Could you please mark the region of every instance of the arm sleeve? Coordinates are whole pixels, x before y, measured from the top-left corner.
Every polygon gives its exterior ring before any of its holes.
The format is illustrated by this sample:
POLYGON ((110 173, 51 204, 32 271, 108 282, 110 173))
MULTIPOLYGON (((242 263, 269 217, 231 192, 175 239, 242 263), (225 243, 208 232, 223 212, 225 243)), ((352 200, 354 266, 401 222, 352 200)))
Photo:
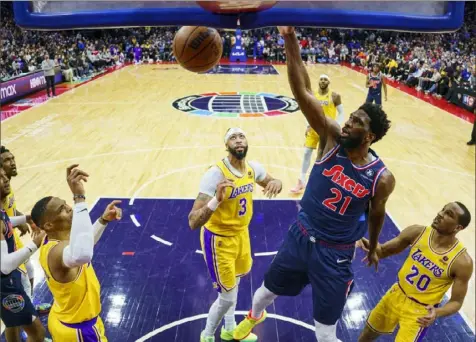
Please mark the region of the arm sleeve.
POLYGON ((26 224, 27 223, 26 216, 14 216, 9 218, 11 222, 13 227, 16 227, 22 224, 26 224))
POLYGON ((259 163, 255 161, 250 161, 249 164, 253 169, 255 173, 255 180, 256 182, 260 182, 264 180, 266 178, 266 174, 267 174, 265 169, 264 166, 259 163))
POLYGON ((28 259, 25 264, 26 269, 28 274, 28 278, 31 279, 35 278, 34 277, 34 268, 31 262, 31 259, 28 259))
POLYGON ((338 112, 337 119, 338 124, 341 126, 342 126, 345 120, 345 116, 343 104, 341 104, 336 107, 336 108, 338 112))
POLYGON ((17 268, 27 260, 38 248, 33 241, 28 242, 23 248, 12 253, 8 253, 8 246, 6 241, 2 239, 0 249, 1 255, 0 264, 1 272, 6 275, 10 273, 17 268))
POLYGON ((84 202, 75 204, 73 214, 69 245, 66 246, 63 251, 63 262, 68 268, 77 267, 88 263, 92 260, 94 244, 94 230, 86 203, 84 202))
POLYGON ((107 225, 104 225, 100 223, 99 219, 94 223, 93 227, 94 233, 94 244, 96 244, 98 242, 102 235, 107 225))
POLYGON ((224 177, 221 171, 218 167, 214 166, 207 170, 207 171, 202 178, 200 183, 199 190, 200 193, 203 193, 211 197, 215 196, 217 185, 222 181, 224 177))

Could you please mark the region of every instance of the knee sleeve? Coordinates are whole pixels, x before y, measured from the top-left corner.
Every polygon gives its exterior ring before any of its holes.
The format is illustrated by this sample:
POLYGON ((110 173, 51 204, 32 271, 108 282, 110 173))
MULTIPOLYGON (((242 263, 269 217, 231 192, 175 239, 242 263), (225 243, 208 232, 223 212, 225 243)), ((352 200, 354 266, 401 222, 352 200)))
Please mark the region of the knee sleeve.
POLYGON ((316 332, 316 337, 319 342, 336 342, 341 341, 336 338, 336 329, 337 323, 333 325, 325 325, 316 321, 313 322, 315 322, 316 332))

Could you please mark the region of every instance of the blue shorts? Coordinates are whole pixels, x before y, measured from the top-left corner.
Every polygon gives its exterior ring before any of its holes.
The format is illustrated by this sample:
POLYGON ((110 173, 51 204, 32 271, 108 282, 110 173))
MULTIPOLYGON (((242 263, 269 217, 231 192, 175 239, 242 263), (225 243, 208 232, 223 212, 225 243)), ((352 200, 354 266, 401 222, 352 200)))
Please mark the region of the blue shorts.
POLYGON ((39 316, 30 299, 24 290, 21 281, 20 271, 16 270, 7 276, 2 274, 1 279, 1 307, 0 316, 6 327, 17 327, 27 325, 31 325, 35 317, 39 316))
POLYGON ((380 105, 382 104, 382 94, 380 93, 376 94, 368 94, 366 101, 366 103, 371 103, 375 102, 375 104, 380 105))
POLYGON ((275 294, 281 296, 296 296, 309 284, 311 284, 313 301, 313 318, 321 324, 332 325, 340 318, 348 296, 353 286, 353 279, 352 262, 355 250, 355 244, 336 245, 312 238, 298 220, 290 228, 286 238, 279 250, 265 276, 264 286, 275 294))

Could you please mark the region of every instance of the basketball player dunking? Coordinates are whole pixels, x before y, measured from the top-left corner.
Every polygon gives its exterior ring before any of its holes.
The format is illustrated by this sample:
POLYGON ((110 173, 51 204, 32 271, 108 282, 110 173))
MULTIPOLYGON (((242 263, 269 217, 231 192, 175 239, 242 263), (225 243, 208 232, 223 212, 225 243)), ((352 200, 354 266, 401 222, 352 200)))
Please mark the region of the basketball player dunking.
POLYGON ((45 273, 46 280, 54 300, 48 319, 48 328, 54 341, 62 341, 107 342, 103 323, 99 315, 101 311, 100 285, 91 262, 95 245, 105 229, 108 222, 121 219, 122 213, 121 209, 115 206, 121 201, 112 201, 106 208, 103 214, 93 225, 90 218, 85 196, 85 190, 82 182, 87 180, 88 174, 77 168, 78 164, 67 167, 67 182, 72 192, 75 203, 73 209, 63 200, 56 197, 46 197, 38 201, 32 209, 31 216, 35 225, 48 234, 40 248, 40 263, 45 273))
POLYGON ((369 145, 381 140, 391 126, 384 111, 376 105, 364 104, 352 114, 341 130, 337 122, 325 115, 320 103, 313 94, 308 74, 301 57, 297 38, 293 27, 280 27, 279 29, 285 40, 288 78, 293 94, 308 122, 321 138, 318 158, 312 170, 301 203, 301 209, 295 222, 291 226, 283 243, 265 275, 264 284, 254 293, 252 308, 246 318, 235 329, 234 337, 239 340, 248 335, 256 325, 266 318, 265 308, 279 296, 297 296, 310 282, 313 294, 313 316, 315 321, 317 341, 322 342, 337 342, 336 323, 340 317, 353 283, 352 260, 354 256, 356 242, 369 230, 370 243, 368 255, 369 265, 378 265, 377 242, 384 221, 386 203, 395 186, 395 179, 369 145))
MULTIPOLYGON (((392 286, 369 315, 366 326, 360 337, 358 342, 366 342, 374 340, 383 334, 392 334, 398 323, 400 327, 395 342, 413 341, 421 341, 426 333, 428 327, 439 317, 444 317, 457 313, 462 306, 466 295, 473 270, 473 262, 463 245, 456 237, 457 233, 466 228, 472 219, 468 210, 462 203, 454 202, 446 205, 437 215, 430 226, 414 225, 406 228, 395 238, 377 247, 377 254, 380 259, 403 252, 406 248, 410 246, 410 253, 399 271, 397 283, 392 286), (453 286, 450 300, 439 308, 439 306, 445 294, 453 286)), ((369 246, 368 240, 362 239, 361 246, 365 251, 369 246)))
POLYGON ((385 97, 385 101, 387 101, 387 89, 385 79, 380 71, 380 66, 376 62, 366 78, 366 86, 368 89, 368 93, 366 103, 371 103, 376 102, 374 103, 380 106, 382 105, 382 86, 384 91, 385 97))
MULTIPOLYGON (((248 149, 248 144, 244 131, 239 128, 230 128, 223 139, 228 152, 228 156, 210 168, 204 175, 200 184, 199 194, 189 215, 189 224, 192 229, 201 228, 201 243, 204 256, 214 287, 218 292, 218 297, 211 307, 207 319, 206 326, 200 337, 201 342, 215 342, 215 332, 221 320, 225 317, 225 325, 221 331, 221 339, 227 341, 233 341, 233 331, 236 327, 235 312, 240 278, 251 272, 252 260, 248 227, 253 214, 253 200, 252 195, 256 182, 264 188, 263 193, 270 198, 275 196, 282 191, 282 181, 272 178, 259 163, 245 160, 248 149)), ((256 341, 258 336, 248 333, 244 341, 256 341)))
MULTIPOLYGON (((319 82, 319 88, 315 95, 320 102, 325 115, 330 117, 338 122, 341 126, 345 119, 343 106, 340 95, 329 88, 330 80, 329 76, 325 74, 321 74, 319 82)), ((316 149, 319 142, 319 135, 308 125, 305 135, 305 149, 302 167, 301 175, 295 188, 291 189, 291 192, 298 193, 302 191, 305 187, 306 179, 306 175, 309 168, 313 150, 316 149)))

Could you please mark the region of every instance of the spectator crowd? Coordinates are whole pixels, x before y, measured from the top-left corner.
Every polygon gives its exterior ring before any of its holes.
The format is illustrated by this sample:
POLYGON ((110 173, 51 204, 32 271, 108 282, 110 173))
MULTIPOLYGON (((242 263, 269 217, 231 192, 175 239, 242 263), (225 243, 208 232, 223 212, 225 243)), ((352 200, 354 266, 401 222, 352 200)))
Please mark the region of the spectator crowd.
MULTIPOLYGON (((378 63, 386 76, 437 97, 450 97, 453 87, 464 84, 476 89, 476 19, 474 2, 466 2, 465 25, 455 33, 437 34, 426 34, 389 31, 380 31, 308 28, 298 28, 297 32, 304 61, 310 63, 340 63, 345 62, 364 67, 378 63)), ((150 27, 102 30, 46 31, 23 30, 14 24, 12 2, 1 2, 1 26, 0 41, 1 45, 0 74, 2 81, 26 73, 41 69, 42 62, 47 59, 52 59, 61 70, 67 81, 89 77, 102 71, 107 67, 129 63, 150 63, 174 61, 172 50, 173 37, 178 28, 166 27, 150 27)), ((285 62, 284 41, 275 27, 242 32, 242 45, 250 58, 274 62, 285 62)), ((222 30, 224 58, 229 57, 233 46, 236 41, 235 32, 230 30, 222 30)))

